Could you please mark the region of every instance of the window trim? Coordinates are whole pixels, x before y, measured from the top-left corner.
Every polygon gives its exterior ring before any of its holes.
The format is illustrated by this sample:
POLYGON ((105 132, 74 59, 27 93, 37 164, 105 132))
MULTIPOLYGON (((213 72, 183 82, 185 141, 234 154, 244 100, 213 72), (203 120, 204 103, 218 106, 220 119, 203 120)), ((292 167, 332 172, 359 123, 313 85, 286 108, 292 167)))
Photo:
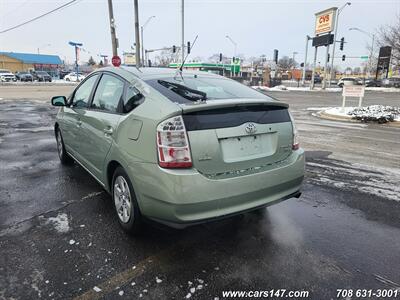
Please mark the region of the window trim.
POLYGON ((140 89, 134 84, 133 84, 121 76, 115 73, 108 71, 98 71, 100 72, 95 73, 100 75, 95 85, 93 92, 92 92, 89 104, 87 108, 87 110, 104 113, 122 115, 126 115, 132 112, 134 109, 129 112, 126 113, 122 111, 112 112, 104 110, 94 108, 91 106, 94 99, 94 96, 96 92, 101 79, 102 79, 103 75, 109 75, 115 77, 123 82, 124 84, 123 94, 118 105, 118 107, 122 107, 121 104, 123 105, 124 99, 126 98, 127 92, 129 85, 132 85, 144 96, 140 89))
POLYGON ((100 76, 96 84, 96 86, 91 97, 89 104, 87 109, 93 111, 111 114, 116 114, 121 115, 124 113, 120 111, 113 112, 105 110, 94 108, 93 109, 92 104, 100 82, 104 75, 109 75, 118 79, 124 84, 122 96, 118 103, 118 107, 120 107, 121 102, 125 95, 125 91, 127 83, 125 79, 118 75, 114 73, 107 71, 101 71, 103 72, 99 72, 100 76))
POLYGON ((97 88, 97 86, 102 74, 98 72, 96 72, 85 78, 74 90, 68 102, 68 107, 70 107, 72 109, 76 108, 72 105, 75 97, 76 92, 86 81, 95 76, 99 76, 98 77, 94 83, 94 84, 89 95, 88 103, 86 107, 81 107, 78 109, 85 109, 87 110, 90 106, 91 101, 92 103, 92 97, 93 99, 94 92, 97 88))

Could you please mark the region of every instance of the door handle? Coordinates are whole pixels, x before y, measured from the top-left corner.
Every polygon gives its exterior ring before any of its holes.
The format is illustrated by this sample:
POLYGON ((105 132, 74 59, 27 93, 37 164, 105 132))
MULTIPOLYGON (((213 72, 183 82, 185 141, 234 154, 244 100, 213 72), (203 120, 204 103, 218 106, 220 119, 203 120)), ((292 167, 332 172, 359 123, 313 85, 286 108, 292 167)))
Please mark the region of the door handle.
POLYGON ((112 135, 113 131, 113 129, 111 128, 105 128, 103 131, 105 135, 112 135))

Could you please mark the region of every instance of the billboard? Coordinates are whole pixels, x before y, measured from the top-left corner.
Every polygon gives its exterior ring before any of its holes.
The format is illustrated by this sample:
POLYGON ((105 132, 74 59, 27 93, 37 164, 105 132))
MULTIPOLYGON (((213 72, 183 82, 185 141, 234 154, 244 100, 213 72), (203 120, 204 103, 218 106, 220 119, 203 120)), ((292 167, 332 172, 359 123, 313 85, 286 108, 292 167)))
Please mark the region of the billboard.
POLYGON ((315 35, 318 35, 331 32, 334 30, 337 7, 333 7, 326 10, 319 12, 315 14, 316 18, 315 25, 315 35))

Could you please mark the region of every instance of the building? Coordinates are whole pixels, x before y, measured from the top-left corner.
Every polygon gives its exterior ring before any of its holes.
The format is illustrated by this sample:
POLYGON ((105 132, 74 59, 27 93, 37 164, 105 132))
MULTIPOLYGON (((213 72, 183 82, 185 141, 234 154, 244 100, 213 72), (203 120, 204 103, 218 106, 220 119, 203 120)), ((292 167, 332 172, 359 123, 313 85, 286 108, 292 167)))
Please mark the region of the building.
MULTIPOLYGON (((235 74, 238 74, 240 71, 240 66, 238 65, 227 64, 221 63, 209 63, 195 62, 192 62, 188 63, 184 63, 183 67, 184 69, 209 72, 225 76, 231 76, 231 73, 233 73, 233 69, 235 66, 235 74)), ((180 63, 170 63, 169 66, 171 68, 176 68, 180 66, 180 63)))
POLYGON ((55 55, 32 54, 28 53, 6 52, 0 52, 0 69, 7 69, 14 73, 20 71, 27 71, 34 70, 38 71, 39 70, 48 72, 50 75, 55 76, 58 74, 59 69, 63 63, 59 56, 55 55))

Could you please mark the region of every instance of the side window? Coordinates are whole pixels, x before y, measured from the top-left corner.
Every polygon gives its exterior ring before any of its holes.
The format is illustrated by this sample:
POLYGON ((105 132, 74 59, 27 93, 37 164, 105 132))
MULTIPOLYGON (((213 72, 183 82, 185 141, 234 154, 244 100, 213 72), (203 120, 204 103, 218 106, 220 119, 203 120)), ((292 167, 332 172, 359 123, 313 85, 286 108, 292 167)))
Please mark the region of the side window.
POLYGON ((124 100, 124 105, 123 110, 124 114, 129 112, 144 102, 144 97, 140 92, 140 91, 130 84, 127 88, 126 93, 124 100))
POLYGON ((93 75, 84 82, 75 92, 72 103, 73 107, 82 108, 86 108, 88 105, 90 95, 94 85, 98 77, 98 75, 93 75))
POLYGON ((93 101, 91 105, 92 108, 106 111, 111 112, 116 112, 121 111, 118 109, 120 102, 122 95, 123 97, 124 86, 124 82, 117 78, 108 74, 104 74, 101 79, 96 91, 93 101))

